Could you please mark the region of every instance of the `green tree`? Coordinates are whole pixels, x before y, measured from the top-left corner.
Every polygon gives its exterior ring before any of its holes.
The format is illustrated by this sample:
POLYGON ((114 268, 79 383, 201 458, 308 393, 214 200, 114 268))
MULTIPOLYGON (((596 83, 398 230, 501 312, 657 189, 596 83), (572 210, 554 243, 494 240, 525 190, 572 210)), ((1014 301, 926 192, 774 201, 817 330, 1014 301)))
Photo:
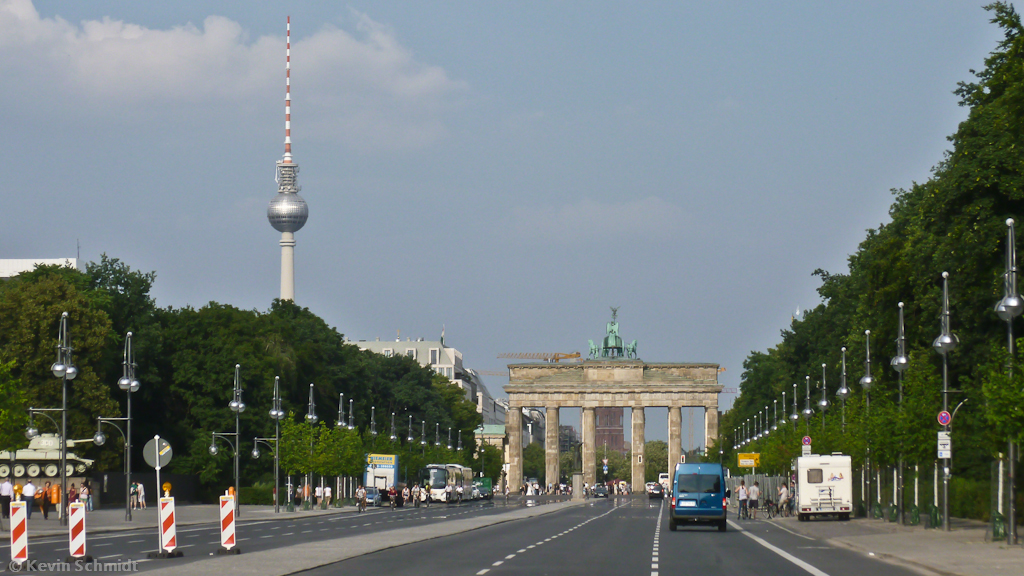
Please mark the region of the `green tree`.
POLYGON ((660 473, 668 472, 668 446, 667 442, 659 440, 648 441, 645 443, 644 458, 645 482, 657 481, 660 473))
POLYGON ((524 480, 530 478, 536 478, 542 483, 546 483, 545 472, 545 451, 543 447, 540 443, 531 443, 523 449, 523 470, 524 480))
POLYGON ((24 433, 27 420, 24 392, 19 380, 11 375, 15 362, 11 361, 6 362, 0 361, 0 448, 10 450, 22 445, 24 441, 24 433))

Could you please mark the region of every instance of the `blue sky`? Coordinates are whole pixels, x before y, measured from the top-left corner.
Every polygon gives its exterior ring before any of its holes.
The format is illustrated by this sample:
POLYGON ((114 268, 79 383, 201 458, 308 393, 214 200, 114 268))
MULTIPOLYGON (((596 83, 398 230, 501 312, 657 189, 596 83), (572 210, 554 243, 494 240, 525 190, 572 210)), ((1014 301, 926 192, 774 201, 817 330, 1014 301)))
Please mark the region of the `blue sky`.
MULTIPOLYGON (((513 2, 204 2, 52 1, 0 0, 0 102, 5 120, 0 147, 7 161, 1 234, 3 258, 66 257, 80 244, 84 261, 104 253, 159 275, 153 294, 161 306, 200 306, 212 301, 265 310, 279 291, 279 236, 266 222, 266 204, 275 195, 274 164, 283 152, 283 43, 285 15, 292 15, 294 152, 311 218, 296 236, 296 298, 352 339, 438 337, 442 326, 471 368, 501 370, 500 352, 586 350, 587 340, 602 337, 610 306, 620 306, 621 331, 647 361, 703 361, 723 364, 722 384, 738 387, 744 356, 776 344, 794 309, 817 305, 815 268, 841 272, 867 229, 886 221, 893 190, 926 179, 949 145, 945 139, 967 115, 952 92, 997 44, 999 34, 977 2, 513 2)), ((664 417, 649 413, 647 438, 664 438, 664 417)))

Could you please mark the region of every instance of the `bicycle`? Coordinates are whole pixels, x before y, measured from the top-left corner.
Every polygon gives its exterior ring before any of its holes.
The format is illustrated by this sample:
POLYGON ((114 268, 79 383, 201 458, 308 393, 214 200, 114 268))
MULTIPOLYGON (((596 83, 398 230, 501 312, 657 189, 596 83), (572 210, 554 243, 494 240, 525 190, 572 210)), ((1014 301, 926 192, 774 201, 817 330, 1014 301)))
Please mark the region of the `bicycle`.
POLYGON ((777 504, 771 501, 772 500, 767 500, 761 509, 764 514, 766 520, 771 520, 773 517, 778 516, 779 512, 777 504))
POLYGON ((739 500, 739 519, 748 519, 750 518, 748 506, 748 500, 739 500))

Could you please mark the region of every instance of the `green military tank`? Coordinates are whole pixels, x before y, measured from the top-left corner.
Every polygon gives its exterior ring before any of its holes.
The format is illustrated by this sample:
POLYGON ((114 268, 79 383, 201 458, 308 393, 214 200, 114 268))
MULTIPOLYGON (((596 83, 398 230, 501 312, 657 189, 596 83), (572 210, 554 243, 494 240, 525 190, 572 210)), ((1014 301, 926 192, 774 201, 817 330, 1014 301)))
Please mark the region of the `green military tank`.
MULTIPOLYGON (((10 451, 0 451, 0 478, 11 477, 15 479, 26 478, 55 478, 60 476, 60 464, 61 456, 59 435, 55 434, 42 434, 30 440, 29 446, 25 449, 18 450, 12 455, 10 451)), ((66 476, 80 476, 93 466, 93 460, 83 458, 70 451, 75 448, 76 441, 70 439, 67 444, 68 451, 66 457, 66 476)))

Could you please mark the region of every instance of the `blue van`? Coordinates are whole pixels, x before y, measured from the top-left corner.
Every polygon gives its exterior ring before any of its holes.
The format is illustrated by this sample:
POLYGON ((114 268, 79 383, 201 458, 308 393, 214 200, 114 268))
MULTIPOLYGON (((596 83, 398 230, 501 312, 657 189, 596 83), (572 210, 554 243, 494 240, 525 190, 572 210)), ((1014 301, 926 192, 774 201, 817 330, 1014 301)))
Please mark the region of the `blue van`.
POLYGON ((727 530, 727 501, 731 494, 726 485, 723 467, 716 463, 686 463, 676 465, 673 477, 669 517, 669 529, 675 531, 679 523, 688 522, 717 525, 719 531, 723 532, 727 530))

